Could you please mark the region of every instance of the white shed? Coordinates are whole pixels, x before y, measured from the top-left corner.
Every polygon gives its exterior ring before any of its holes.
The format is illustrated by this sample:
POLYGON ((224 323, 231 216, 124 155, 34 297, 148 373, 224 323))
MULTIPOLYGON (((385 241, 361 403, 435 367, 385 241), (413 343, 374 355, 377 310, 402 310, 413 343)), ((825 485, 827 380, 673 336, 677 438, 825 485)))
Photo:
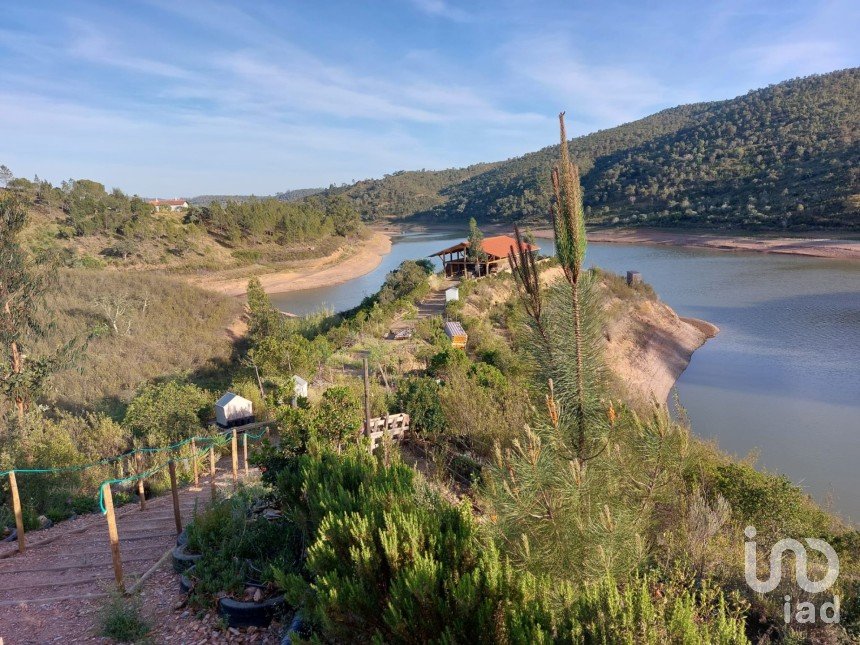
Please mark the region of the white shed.
POLYGON ((445 298, 446 302, 457 301, 459 300, 459 291, 458 287, 449 287, 445 292, 445 298))
POLYGON ((308 382, 299 376, 294 374, 293 378, 294 382, 294 395, 297 397, 301 397, 308 398, 308 382))
POLYGON ((231 392, 226 392, 215 404, 216 423, 221 427, 227 428, 253 421, 253 406, 251 401, 231 392))

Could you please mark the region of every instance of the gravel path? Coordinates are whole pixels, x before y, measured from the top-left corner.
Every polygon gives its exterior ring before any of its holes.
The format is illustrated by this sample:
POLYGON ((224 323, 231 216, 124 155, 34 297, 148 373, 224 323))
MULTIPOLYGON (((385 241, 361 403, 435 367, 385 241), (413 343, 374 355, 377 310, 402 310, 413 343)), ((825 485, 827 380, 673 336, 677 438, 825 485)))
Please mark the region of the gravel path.
MULTIPOLYGON (((50 529, 27 534, 27 548, 23 554, 17 554, 15 543, 0 546, 0 641, 5 644, 64 642, 109 642, 97 636, 99 612, 115 583, 105 518, 98 513, 59 523, 50 529)), ((117 510, 117 519, 126 588, 131 588, 138 578, 151 568, 175 545, 176 533, 171 496, 167 494, 147 501, 146 509, 141 511, 137 504, 129 504, 117 510)), ((143 591, 144 613, 156 619, 155 632, 161 634, 166 626, 177 627, 180 614, 172 617, 163 613, 182 601, 176 577, 172 575, 171 562, 169 557, 155 576, 145 583, 143 591), (164 577, 173 579, 170 593, 164 593, 164 577)), ((183 526, 191 520, 195 508, 205 506, 211 500, 208 477, 202 477, 200 487, 189 486, 180 490, 179 496, 183 526)), ((232 488, 229 460, 222 460, 217 486, 226 493, 232 488)), ((156 637, 156 642, 200 642, 199 634, 193 633, 190 640, 156 637)))

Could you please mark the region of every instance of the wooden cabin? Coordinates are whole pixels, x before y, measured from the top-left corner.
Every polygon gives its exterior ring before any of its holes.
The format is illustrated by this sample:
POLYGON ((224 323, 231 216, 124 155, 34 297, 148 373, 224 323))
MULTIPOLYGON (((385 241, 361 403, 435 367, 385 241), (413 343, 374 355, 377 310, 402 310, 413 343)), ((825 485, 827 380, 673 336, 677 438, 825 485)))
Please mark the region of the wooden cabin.
MULTIPOLYGON (((433 254, 431 257, 440 257, 444 267, 446 277, 450 277, 466 275, 482 276, 487 275, 508 267, 508 254, 510 250, 516 248, 516 239, 510 236, 501 235, 485 238, 482 243, 483 258, 479 261, 473 260, 468 257, 469 242, 465 241, 433 254)), ((539 247, 523 242, 523 248, 533 253, 539 251, 539 247)))
POLYGON ((460 322, 451 321, 444 323, 444 329, 445 333, 451 341, 453 347, 460 349, 465 350, 468 338, 468 336, 460 322))

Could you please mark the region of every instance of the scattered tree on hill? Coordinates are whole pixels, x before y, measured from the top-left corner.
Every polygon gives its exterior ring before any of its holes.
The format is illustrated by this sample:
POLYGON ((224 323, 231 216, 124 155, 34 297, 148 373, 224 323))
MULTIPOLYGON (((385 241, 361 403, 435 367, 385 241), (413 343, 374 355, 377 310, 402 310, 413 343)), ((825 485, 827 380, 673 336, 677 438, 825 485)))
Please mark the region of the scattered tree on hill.
POLYGON ((0 165, 0 187, 6 188, 10 182, 15 178, 11 170, 5 165, 0 165))
POLYGON ((52 274, 48 269, 34 265, 18 242, 18 236, 26 223, 26 215, 16 197, 0 198, 0 343, 4 357, 1 374, 0 391, 13 403, 21 423, 27 408, 44 387, 49 377, 70 358, 75 344, 72 342, 46 356, 33 356, 28 351, 30 342, 44 332, 37 316, 52 274))

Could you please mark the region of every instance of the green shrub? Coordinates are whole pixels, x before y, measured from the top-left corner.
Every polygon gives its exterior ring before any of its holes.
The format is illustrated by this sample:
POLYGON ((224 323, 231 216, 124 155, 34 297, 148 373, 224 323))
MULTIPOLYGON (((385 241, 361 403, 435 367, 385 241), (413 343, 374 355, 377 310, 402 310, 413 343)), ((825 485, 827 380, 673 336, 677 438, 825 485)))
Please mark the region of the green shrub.
POLYGON ((141 601, 138 595, 130 598, 120 594, 113 594, 102 610, 100 617, 101 635, 124 643, 133 643, 145 638, 150 630, 150 625, 140 616, 141 601))
POLYGON ((471 361, 463 350, 452 347, 450 345, 431 357, 428 369, 428 374, 432 376, 444 377, 448 370, 460 367, 467 367, 471 361))
POLYGON ((397 411, 407 412, 410 416, 410 426, 413 431, 432 435, 443 431, 445 427, 445 419, 439 396, 440 387, 435 379, 427 377, 408 377, 400 381, 395 397, 397 411))
POLYGON ((612 578, 605 578, 597 583, 585 586, 575 603, 574 617, 582 628, 577 643, 635 643, 639 645, 660 645, 664 643, 692 643, 731 645, 746 643, 744 612, 747 606, 736 596, 729 602, 720 591, 706 580, 698 587, 691 584, 667 583, 656 583, 646 578, 636 579, 621 587, 612 578))
POLYGON ((237 512, 236 504, 232 498, 216 502, 201 513, 195 513, 193 520, 186 528, 187 540, 187 549, 190 553, 199 554, 219 548, 231 530, 237 527, 236 512, 240 515, 240 519, 244 518, 245 508, 239 508, 237 512))
POLYGON ((251 249, 238 249, 231 252, 231 255, 238 260, 244 263, 249 263, 258 262, 262 256, 261 250, 251 249))
POLYGON ((432 273, 432 263, 423 263, 419 261, 406 260, 398 268, 388 274, 379 292, 375 297, 379 303, 384 306, 401 299, 408 299, 417 300, 427 292, 427 276, 432 273))
POLYGON ((742 604, 731 604, 708 585, 659 585, 646 579, 621 587, 610 579, 577 589, 571 582, 517 571, 480 532, 468 504, 454 506, 421 484, 413 470, 395 459, 388 467, 357 447, 342 455, 329 452, 295 458, 279 473, 276 498, 302 529, 309 545, 304 571, 274 570, 274 577, 292 604, 301 605, 321 640, 331 642, 389 642, 630 643, 639 642, 732 643, 745 642, 742 604))
POLYGON ((176 442, 194 435, 202 428, 202 421, 209 413, 212 403, 211 395, 195 385, 175 380, 146 385, 142 388, 128 406, 123 422, 124 426, 129 429, 137 441, 146 446, 160 446, 176 442))
POLYGON ((99 269, 104 267, 105 263, 101 260, 88 254, 83 254, 76 259, 74 266, 86 269, 99 269))
POLYGON ((496 442, 506 448, 529 422, 532 414, 527 394, 515 384, 508 383, 488 365, 483 366, 474 377, 461 367, 448 369, 445 384, 440 390, 439 395, 442 409, 444 414, 446 435, 457 438, 460 445, 465 444, 474 452, 484 458, 488 458, 492 455, 496 442))
POLYGON ((315 413, 314 423, 319 437, 335 446, 339 449, 346 443, 355 441, 361 432, 363 425, 362 403, 348 387, 336 386, 327 389, 323 394, 315 413))
POLYGON ((787 536, 799 537, 824 535, 828 533, 831 522, 827 515, 815 505, 803 491, 783 475, 773 475, 760 472, 747 463, 727 462, 718 464, 707 464, 704 476, 704 488, 713 494, 722 496, 731 506, 735 519, 742 525, 750 524, 756 527, 760 541, 764 542, 769 537, 780 539, 787 536))
POLYGON ((232 498, 220 501, 196 516, 188 528, 188 551, 203 555, 194 566, 195 597, 202 604, 206 604, 221 593, 240 594, 248 581, 261 583, 268 579, 270 566, 275 565, 278 571, 299 571, 303 546, 298 529, 294 523, 284 518, 268 519, 253 509, 260 491, 248 488, 232 498))
POLYGON ((480 385, 492 389, 503 389, 507 384, 507 380, 505 376, 499 369, 492 365, 482 362, 472 363, 467 374, 480 385))
POLYGON ((449 470, 452 474, 460 483, 468 485, 480 482, 482 468, 481 464, 471 457, 465 454, 457 454, 452 457, 448 466, 449 470))
MULTIPOLYGON (((61 468, 94 463, 104 457, 120 454, 128 447, 128 432, 103 414, 90 414, 79 416, 63 412, 49 418, 38 411, 28 413, 23 430, 12 435, 3 448, 8 452, 10 465, 14 464, 18 469, 37 468, 61 468)), ((30 509, 35 517, 43 514, 53 521, 64 520, 74 513, 89 512, 96 498, 98 486, 104 479, 118 476, 120 469, 119 462, 78 471, 54 473, 19 473, 18 480, 23 505, 30 509)))

